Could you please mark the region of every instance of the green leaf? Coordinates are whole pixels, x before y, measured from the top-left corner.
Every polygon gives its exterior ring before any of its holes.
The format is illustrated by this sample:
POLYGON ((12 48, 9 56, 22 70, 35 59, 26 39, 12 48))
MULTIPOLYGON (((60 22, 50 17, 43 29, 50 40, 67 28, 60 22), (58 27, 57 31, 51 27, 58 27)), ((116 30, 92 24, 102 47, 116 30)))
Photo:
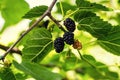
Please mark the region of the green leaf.
MULTIPOLYGON (((86 69, 86 73, 92 77, 96 80, 99 79, 97 80, 101 80, 106 79, 105 76, 102 75, 100 71, 96 70, 95 68, 89 67, 86 69)), ((108 78, 107 77, 107 79, 108 79, 108 78)))
POLYGON ((2 7, 3 0, 0 0, 0 9, 1 11, 2 7))
POLYGON ((10 68, 1 68, 0 73, 0 78, 3 80, 16 80, 15 76, 14 75, 10 68))
POLYGON ((47 30, 44 28, 38 28, 34 30, 31 34, 31 35, 27 40, 24 48, 22 52, 23 53, 23 57, 22 55, 23 60, 28 61, 38 62, 42 60, 43 58, 44 60, 44 58, 51 50, 53 45, 51 33, 47 30))
POLYGON ((29 18, 27 19, 31 18, 38 17, 42 15, 47 9, 49 7, 42 5, 44 6, 37 6, 33 8, 24 15, 23 18, 29 18))
POLYGON ((114 80, 118 80, 119 78, 118 74, 119 73, 115 72, 108 71, 107 73, 106 71, 106 76, 108 76, 112 79, 114 80))
POLYGON ((56 73, 54 73, 48 70, 44 67, 40 65, 35 63, 25 62, 24 62, 20 64, 14 61, 13 62, 14 66, 18 69, 24 72, 29 75, 30 75, 37 80, 60 80, 63 78, 61 76, 56 73))
POLYGON ((77 22, 81 22, 79 21, 82 20, 82 19, 92 17, 96 17, 96 14, 89 11, 78 11, 74 16, 74 17, 77 22))
POLYGON ((91 63, 94 64, 96 63, 96 61, 94 57, 90 55, 83 55, 83 57, 91 63))
POLYGON ((108 36, 109 30, 110 32, 112 28, 111 24, 107 23, 109 22, 104 21, 97 16, 93 13, 89 11, 79 11, 75 14, 74 19, 79 23, 78 28, 80 30, 84 30, 90 33, 91 34, 93 34, 91 35, 97 38, 102 37, 106 37, 107 34, 108 36))
POLYGON ((120 3, 120 0, 118 0, 118 3, 120 3))
POLYGON ((19 73, 19 72, 15 74, 16 79, 19 80, 25 80, 29 77, 25 74, 23 73, 19 73))
POLYGON ((97 66, 100 68, 98 68, 101 73, 104 73, 104 76, 109 79, 114 80, 118 80, 118 76, 117 72, 113 72, 109 70, 108 66, 100 62, 97 62, 97 66))
MULTIPOLYGON (((105 79, 112 80, 118 80, 118 78, 119 78, 117 73, 115 72, 113 72, 109 71, 109 70, 108 66, 100 62, 95 61, 97 62, 96 63, 92 63, 96 65, 96 68, 91 67, 87 66, 86 65, 82 63, 82 70, 84 70, 84 73, 87 74, 96 80, 100 80, 98 79, 103 80, 107 80, 105 79)), ((86 56, 85 54, 84 58, 86 56)), ((90 60, 90 55, 89 58, 90 60)), ((91 58, 92 60, 92 55, 91 58)), ((87 57, 88 57, 88 56, 87 55, 87 57)))
POLYGON ((118 80, 118 74, 116 72, 112 72, 107 69, 109 68, 104 68, 101 70, 97 69, 99 70, 95 69, 94 69, 90 67, 88 68, 87 69, 86 73, 88 74, 96 80, 100 80, 98 79, 103 80, 108 80, 106 79, 111 80, 118 80))
POLYGON ((98 39, 98 43, 105 49, 110 52, 111 52, 116 55, 120 55, 120 26, 114 26, 113 28, 106 37, 102 37, 98 39))
POLYGON ((75 20, 79 23, 78 28, 79 30, 83 30, 89 32, 90 34, 98 39, 97 42, 105 49, 113 54, 118 55, 120 55, 120 26, 113 26, 107 22, 105 21, 104 21, 97 16, 93 13, 89 11, 80 11, 76 13, 74 17, 75 20))
POLYGON ((81 9, 96 10, 98 10, 109 11, 110 9, 100 4, 94 3, 90 3, 89 1, 81 0, 76 0, 77 7, 81 9))
POLYGON ((3 19, 4 17, 5 23, 1 31, 2 31, 9 26, 17 23, 21 20, 23 19, 21 18, 29 9, 29 5, 24 1, 26 0, 2 0, 1 5, 1 12, 3 19))
POLYGON ((68 70, 75 69, 77 66, 77 64, 79 60, 75 57, 66 57, 64 61, 66 62, 61 65, 63 65, 63 69, 67 71, 68 70))
MULTIPOLYGON (((69 10, 74 10, 78 7, 68 4, 70 3, 62 2, 61 2, 63 9, 64 13, 65 13, 69 10)), ((59 2, 55 5, 57 5, 57 11, 58 13, 62 13, 60 6, 60 2, 59 2)))

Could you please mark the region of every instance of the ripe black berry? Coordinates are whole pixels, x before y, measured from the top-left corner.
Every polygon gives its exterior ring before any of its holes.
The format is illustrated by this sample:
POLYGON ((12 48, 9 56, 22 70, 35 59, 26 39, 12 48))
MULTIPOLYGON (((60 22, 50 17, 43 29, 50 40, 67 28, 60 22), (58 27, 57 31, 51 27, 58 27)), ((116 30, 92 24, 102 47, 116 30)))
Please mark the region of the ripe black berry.
POLYGON ((75 23, 71 18, 67 18, 64 22, 64 24, 68 31, 73 32, 74 32, 75 28, 75 23))
POLYGON ((67 45, 68 44, 70 45, 74 43, 74 34, 71 32, 65 32, 63 36, 63 38, 67 45))
POLYGON ((54 45, 55 51, 59 53, 63 51, 64 47, 64 42, 63 38, 59 37, 54 40, 54 45))

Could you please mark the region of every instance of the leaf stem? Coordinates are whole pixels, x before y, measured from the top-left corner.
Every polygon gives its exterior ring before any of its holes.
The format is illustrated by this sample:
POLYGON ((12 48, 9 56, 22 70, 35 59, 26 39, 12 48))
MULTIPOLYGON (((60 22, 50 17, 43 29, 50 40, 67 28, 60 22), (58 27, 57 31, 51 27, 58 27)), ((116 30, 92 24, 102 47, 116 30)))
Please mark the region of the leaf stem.
POLYGON ((85 58, 83 57, 79 50, 77 50, 79 54, 81 59, 90 65, 94 68, 96 69, 96 66, 91 63, 85 58))
POLYGON ((76 10, 69 14, 70 15, 65 16, 63 20, 67 18, 68 17, 69 17, 74 14, 78 11, 80 10, 78 9, 76 9, 76 10))
MULTIPOLYGON (((8 49, 7 50, 4 54, 5 55, 0 56, 0 60, 4 61, 4 59, 11 50, 15 47, 17 43, 19 43, 20 40, 28 33, 41 21, 44 17, 49 16, 49 14, 50 14, 52 9, 57 1, 58 0, 53 0, 51 4, 48 8, 44 13, 41 17, 40 15, 40 17, 35 23, 31 25, 29 29, 24 32, 12 46, 8 49)), ((59 28, 62 29, 58 23, 59 22, 55 21, 56 20, 52 17, 51 19, 58 25, 59 25, 59 28)), ((50 17, 51 17, 51 16, 50 15, 50 17)))
POLYGON ((64 17, 63 5, 62 4, 61 0, 60 1, 60 9, 61 7, 62 16, 64 17))

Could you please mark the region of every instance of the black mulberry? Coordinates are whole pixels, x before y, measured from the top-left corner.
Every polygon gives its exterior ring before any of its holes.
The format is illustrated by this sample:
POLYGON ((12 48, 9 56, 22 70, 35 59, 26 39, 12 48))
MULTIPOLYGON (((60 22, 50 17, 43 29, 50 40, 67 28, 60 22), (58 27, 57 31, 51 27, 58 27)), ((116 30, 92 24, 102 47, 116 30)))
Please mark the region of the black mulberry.
POLYGON ((54 42, 54 47, 56 52, 59 53, 63 51, 64 47, 64 42, 63 38, 59 37, 55 39, 54 42))
POLYGON ((68 44, 70 45, 74 43, 74 34, 71 32, 65 32, 63 36, 63 38, 67 45, 68 44))
POLYGON ((71 18, 67 18, 64 22, 63 24, 64 24, 68 31, 73 32, 74 32, 75 28, 75 23, 71 18))

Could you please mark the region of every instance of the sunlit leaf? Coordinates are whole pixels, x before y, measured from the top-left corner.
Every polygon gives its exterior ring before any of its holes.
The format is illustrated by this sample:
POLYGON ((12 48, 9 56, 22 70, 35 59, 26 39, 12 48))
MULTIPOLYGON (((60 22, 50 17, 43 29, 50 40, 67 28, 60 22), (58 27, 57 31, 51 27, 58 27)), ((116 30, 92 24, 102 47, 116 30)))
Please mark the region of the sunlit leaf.
POLYGON ((22 52, 23 54, 22 58, 24 59, 22 60, 29 61, 38 62, 42 60, 42 58, 43 60, 45 56, 51 51, 53 43, 52 41, 52 37, 50 32, 44 28, 39 28, 35 30, 31 33, 31 34, 27 40, 24 48, 22 52))
POLYGON ((47 9, 49 7, 45 6, 37 6, 33 8, 22 17, 25 18, 32 18, 41 16, 47 9))
POLYGON ((98 39, 98 43, 105 49, 110 52, 117 55, 120 55, 120 48, 119 50, 120 46, 120 26, 115 26, 115 27, 108 23, 109 22, 104 21, 97 16, 93 13, 88 11, 80 11, 76 13, 74 17, 75 20, 79 23, 78 28, 79 30, 83 30, 89 32, 90 34, 98 39), (91 15, 88 15, 89 14, 91 15))
POLYGON ((90 3, 89 1, 81 0, 76 0, 77 7, 81 9, 94 10, 98 10, 109 11, 110 9, 100 4, 94 3, 90 3))
POLYGON ((37 80, 60 80, 63 78, 61 76, 56 73, 54 73, 48 70, 44 67, 36 63, 24 62, 20 64, 14 61, 13 63, 16 68, 24 72, 29 75, 30 75, 37 80))
POLYGON ((26 0, 2 0, 1 5, 1 12, 3 19, 4 17, 5 22, 4 27, 3 25, 2 31, 7 27, 14 24, 18 23, 18 22, 23 19, 21 18, 29 9, 29 5, 24 1, 26 0))
POLYGON ((79 24, 78 29, 80 30, 84 30, 88 32, 93 35, 93 36, 97 38, 102 37, 106 37, 106 36, 112 28, 111 24, 107 23, 109 22, 104 21, 97 16, 93 13, 89 11, 80 11, 76 13, 74 17, 74 18, 79 24))
MULTIPOLYGON (((64 13, 65 13, 69 10, 74 10, 78 7, 68 4, 70 3, 62 2, 61 2, 64 13)), ((58 13, 62 13, 60 6, 60 2, 58 2, 57 5, 57 11, 58 13)))

